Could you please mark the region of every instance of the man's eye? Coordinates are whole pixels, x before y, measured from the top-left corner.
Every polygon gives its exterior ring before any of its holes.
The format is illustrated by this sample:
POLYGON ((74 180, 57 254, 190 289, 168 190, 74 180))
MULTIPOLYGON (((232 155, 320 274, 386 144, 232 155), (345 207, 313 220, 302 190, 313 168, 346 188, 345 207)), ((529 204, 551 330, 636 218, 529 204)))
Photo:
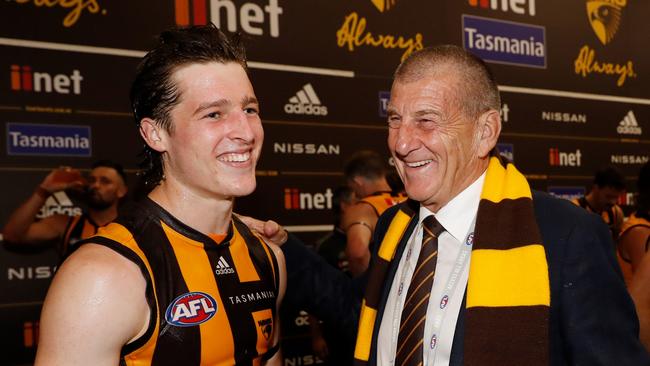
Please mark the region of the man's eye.
POLYGON ((246 114, 252 114, 252 115, 260 113, 258 109, 253 107, 248 107, 250 108, 245 108, 244 110, 246 114))
POLYGON ((397 128, 399 127, 401 123, 401 119, 398 117, 389 117, 388 120, 388 126, 391 128, 397 128))
POLYGON ((422 118, 417 121, 419 126, 424 129, 431 129, 435 128, 437 124, 436 123, 433 119, 426 118, 422 118))
POLYGON ((217 119, 220 117, 220 113, 218 112, 210 112, 204 116, 204 118, 217 119))

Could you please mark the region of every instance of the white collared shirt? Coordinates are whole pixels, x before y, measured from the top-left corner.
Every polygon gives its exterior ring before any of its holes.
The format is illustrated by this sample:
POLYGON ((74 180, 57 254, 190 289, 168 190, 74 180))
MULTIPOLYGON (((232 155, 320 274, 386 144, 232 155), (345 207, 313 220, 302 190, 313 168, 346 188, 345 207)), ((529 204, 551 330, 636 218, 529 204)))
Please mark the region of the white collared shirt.
MULTIPOLYGON (((435 347, 431 348, 431 341, 434 334, 433 319, 442 314, 439 304, 448 281, 454 270, 461 248, 473 230, 485 176, 485 171, 477 180, 455 197, 435 214, 436 218, 446 230, 439 237, 437 265, 426 315, 423 346, 423 357, 424 365, 437 366, 448 366, 457 319, 468 279, 469 259, 463 268, 454 291, 449 297, 436 341, 435 347)), ((377 365, 385 366, 394 365, 401 315, 407 291, 420 251, 422 236, 422 222, 425 217, 434 214, 426 208, 420 205, 418 226, 412 233, 402 256, 391 287, 378 334, 377 365), (403 287, 401 293, 399 290, 401 283, 403 287)))

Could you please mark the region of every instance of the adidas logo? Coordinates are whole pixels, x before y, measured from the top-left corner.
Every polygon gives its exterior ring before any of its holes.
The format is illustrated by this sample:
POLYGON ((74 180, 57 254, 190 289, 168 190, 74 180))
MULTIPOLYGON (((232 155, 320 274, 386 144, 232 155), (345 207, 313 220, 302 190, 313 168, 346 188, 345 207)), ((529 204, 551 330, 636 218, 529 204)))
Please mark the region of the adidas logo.
POLYGON ((231 274, 235 272, 234 270, 222 256, 221 256, 218 261, 217 266, 216 264, 215 275, 231 274))
POLYGON ((620 134, 626 134, 641 135, 642 131, 639 126, 633 111, 630 110, 619 124, 616 131, 620 134))
POLYGON ((56 192, 49 196, 40 210, 36 217, 40 219, 56 214, 69 215, 69 216, 80 215, 82 214, 82 210, 73 203, 63 190, 59 192, 56 192))
POLYGON ((284 109, 287 114, 317 115, 325 116, 328 114, 327 107, 322 105, 320 100, 316 94, 310 82, 302 87, 294 96, 289 99, 289 103, 285 104, 284 109))

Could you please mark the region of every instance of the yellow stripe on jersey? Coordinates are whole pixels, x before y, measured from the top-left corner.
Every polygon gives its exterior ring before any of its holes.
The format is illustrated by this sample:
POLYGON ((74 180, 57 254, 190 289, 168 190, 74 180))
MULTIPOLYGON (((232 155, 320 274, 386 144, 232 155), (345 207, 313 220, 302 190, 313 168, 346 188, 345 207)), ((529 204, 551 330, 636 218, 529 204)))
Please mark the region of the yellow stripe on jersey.
POLYGON ((233 231, 233 236, 229 248, 230 253, 233 259, 233 264, 236 268, 236 272, 239 277, 240 282, 244 283, 245 282, 259 281, 260 277, 254 265, 250 256, 248 247, 245 241, 241 236, 241 235, 234 225, 232 225, 233 231))
POLYGON ((217 321, 209 321, 200 324, 201 344, 201 365, 212 365, 222 360, 229 360, 232 365, 236 361, 231 357, 234 353, 233 337, 222 337, 221 334, 231 334, 231 327, 217 286, 208 257, 205 251, 196 251, 194 246, 204 247, 202 243, 190 239, 180 234, 161 221, 161 225, 172 247, 183 277, 190 292, 202 292, 213 295, 218 305, 214 319, 217 321), (218 345, 213 344, 215 339, 221 340, 218 345))

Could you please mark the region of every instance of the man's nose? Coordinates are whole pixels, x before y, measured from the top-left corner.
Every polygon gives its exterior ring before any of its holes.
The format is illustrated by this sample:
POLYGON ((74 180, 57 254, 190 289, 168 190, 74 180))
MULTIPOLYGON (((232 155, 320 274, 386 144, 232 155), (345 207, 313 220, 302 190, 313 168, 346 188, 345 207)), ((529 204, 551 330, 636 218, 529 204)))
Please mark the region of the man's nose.
POLYGON ((232 119, 231 124, 232 124, 231 129, 229 135, 232 139, 238 139, 247 142, 251 142, 254 138, 254 133, 251 124, 248 117, 244 111, 240 111, 231 116, 232 119))
POLYGON ((414 143, 416 140, 415 136, 416 132, 411 123, 402 123, 400 126, 392 131, 391 132, 395 133, 395 137, 394 148, 396 153, 403 156, 408 155, 408 153, 414 149, 414 143))

